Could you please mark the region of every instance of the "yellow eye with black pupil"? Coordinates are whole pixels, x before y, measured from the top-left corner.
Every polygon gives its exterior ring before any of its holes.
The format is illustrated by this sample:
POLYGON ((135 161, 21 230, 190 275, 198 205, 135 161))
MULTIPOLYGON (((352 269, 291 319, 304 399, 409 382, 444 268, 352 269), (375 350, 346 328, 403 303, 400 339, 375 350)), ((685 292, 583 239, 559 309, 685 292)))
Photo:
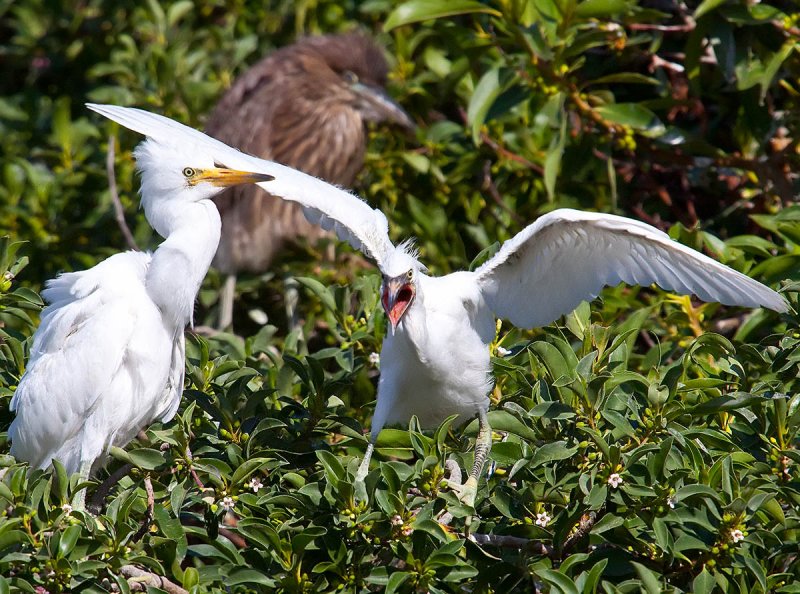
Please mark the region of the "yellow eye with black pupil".
POLYGON ((408 280, 412 280, 413 276, 413 270, 409 270, 407 273, 407 276, 408 280))
POLYGON ((189 167, 185 167, 182 172, 185 177, 189 178, 194 177, 196 173, 194 169, 189 167))

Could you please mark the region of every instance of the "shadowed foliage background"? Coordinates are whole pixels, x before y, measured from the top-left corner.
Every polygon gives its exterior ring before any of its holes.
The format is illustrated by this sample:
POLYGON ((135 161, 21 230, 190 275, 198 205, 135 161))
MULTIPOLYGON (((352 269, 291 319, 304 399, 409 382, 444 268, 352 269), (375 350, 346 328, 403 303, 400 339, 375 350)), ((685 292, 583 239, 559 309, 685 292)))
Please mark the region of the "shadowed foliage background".
MULTIPOLYGON (((64 507, 76 485, 60 471, 30 474, 7 455, 0 456, 0 592, 135 591, 134 566, 191 592, 457 592, 796 591, 798 574, 798 360, 797 318, 698 304, 651 289, 613 287, 554 326, 529 332, 498 328, 492 416, 495 470, 480 490, 475 540, 463 539, 464 513, 439 485, 446 456, 460 457, 462 431, 445 425, 433 435, 405 430, 385 431, 366 503, 354 500, 352 479, 372 410, 384 320, 377 299, 378 276, 342 249, 337 265, 320 264, 320 254, 311 249, 286 255, 268 275, 240 282, 242 310, 251 316, 233 335, 189 339, 187 392, 178 418, 114 454, 99 482, 126 461, 137 469, 100 498, 100 515, 71 514, 64 507), (282 279, 291 274, 300 281, 303 330, 287 331, 280 303, 282 279), (143 537, 136 534, 147 518, 143 474, 153 477, 154 521, 143 537), (457 513, 447 529, 433 521, 448 502, 457 513)), ((91 115, 81 106, 86 100, 141 106, 202 128, 213 103, 236 76, 268 52, 306 34, 362 30, 375 36, 391 57, 389 91, 420 126, 415 139, 385 127, 372 127, 365 169, 356 183, 361 195, 388 214, 394 239, 415 236, 424 260, 437 275, 476 263, 542 212, 566 206, 633 215, 773 286, 782 286, 796 310, 800 249, 799 168, 800 24, 793 2, 633 0, 278 2, 0 1, 0 233, 9 235, 0 248, 0 432, 11 422, 8 403, 24 367, 41 303, 36 292, 58 271, 84 268, 125 246, 114 218, 106 162, 111 137, 117 188, 136 242, 150 248, 159 242, 138 211, 132 151, 139 138, 91 115)), ((199 301, 197 323, 212 319, 220 278, 212 272, 199 301)))

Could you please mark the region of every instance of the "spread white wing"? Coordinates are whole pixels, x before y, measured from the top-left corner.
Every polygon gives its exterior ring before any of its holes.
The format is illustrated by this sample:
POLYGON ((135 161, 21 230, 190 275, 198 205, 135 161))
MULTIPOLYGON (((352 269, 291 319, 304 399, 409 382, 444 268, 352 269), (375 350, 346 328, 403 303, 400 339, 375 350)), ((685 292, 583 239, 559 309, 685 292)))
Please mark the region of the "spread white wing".
POLYGON ((788 311, 789 305, 779 294, 760 283, 706 256, 672 240, 668 235, 647 224, 618 216, 563 209, 546 214, 504 244, 497 254, 475 271, 476 280, 488 305, 497 316, 508 319, 517 326, 528 328, 542 326, 573 310, 581 301, 595 298, 604 286, 613 286, 622 281, 631 284, 648 285, 654 283, 667 290, 684 294, 694 294, 703 300, 750 307, 764 307, 780 312, 788 311))
POLYGON ((211 152, 220 164, 230 168, 271 175, 276 179, 258 184, 271 194, 301 205, 309 221, 335 233, 341 239, 371 258, 381 267, 393 247, 388 235, 388 224, 383 212, 372 208, 358 197, 314 177, 276 163, 245 154, 198 131, 162 116, 138 109, 107 105, 87 104, 90 109, 124 126, 162 143, 182 146, 189 155, 193 145, 205 153, 211 152))

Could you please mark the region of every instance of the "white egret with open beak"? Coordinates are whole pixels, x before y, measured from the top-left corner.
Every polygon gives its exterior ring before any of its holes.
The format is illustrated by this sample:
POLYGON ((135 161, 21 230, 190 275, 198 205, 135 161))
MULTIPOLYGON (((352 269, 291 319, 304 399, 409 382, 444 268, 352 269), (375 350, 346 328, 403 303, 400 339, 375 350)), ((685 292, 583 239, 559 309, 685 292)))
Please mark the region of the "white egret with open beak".
POLYGON ((231 167, 267 174, 275 179, 257 184, 273 195, 300 204, 308 220, 330 230, 375 261, 383 276, 381 300, 391 327, 381 350, 381 372, 370 443, 355 478, 364 481, 376 437, 386 424, 405 423, 415 414, 423 427, 434 427, 455 413, 464 421, 478 415, 480 426, 472 472, 464 484, 451 484, 463 502, 473 506, 480 474, 491 445, 491 434, 486 415, 492 383, 489 345, 495 337, 495 317, 505 318, 523 329, 545 325, 572 311, 581 301, 594 298, 603 287, 621 282, 646 285, 656 283, 664 289, 730 305, 768 308, 781 313, 789 309, 787 302, 774 290, 671 239, 666 234, 644 223, 617 216, 563 209, 544 215, 502 245, 499 251, 474 272, 462 271, 439 277, 430 276, 406 242, 396 246, 389 240, 387 218, 350 193, 292 169, 237 152, 195 130, 158 115, 134 109, 105 106, 103 113, 121 124, 154 138, 181 139, 186 145, 208 145, 209 150, 230 152, 218 157, 231 167))

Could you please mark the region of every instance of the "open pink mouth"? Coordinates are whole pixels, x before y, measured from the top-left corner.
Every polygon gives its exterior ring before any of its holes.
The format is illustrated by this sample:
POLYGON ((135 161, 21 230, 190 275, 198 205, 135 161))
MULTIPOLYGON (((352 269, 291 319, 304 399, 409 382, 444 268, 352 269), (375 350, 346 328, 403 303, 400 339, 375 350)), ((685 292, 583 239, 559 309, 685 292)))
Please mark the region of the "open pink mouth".
POLYGON ((405 312, 411 303, 414 296, 413 288, 407 284, 401 287, 390 309, 389 306, 389 293, 388 289, 384 291, 382 298, 383 306, 393 327, 396 327, 405 312))

